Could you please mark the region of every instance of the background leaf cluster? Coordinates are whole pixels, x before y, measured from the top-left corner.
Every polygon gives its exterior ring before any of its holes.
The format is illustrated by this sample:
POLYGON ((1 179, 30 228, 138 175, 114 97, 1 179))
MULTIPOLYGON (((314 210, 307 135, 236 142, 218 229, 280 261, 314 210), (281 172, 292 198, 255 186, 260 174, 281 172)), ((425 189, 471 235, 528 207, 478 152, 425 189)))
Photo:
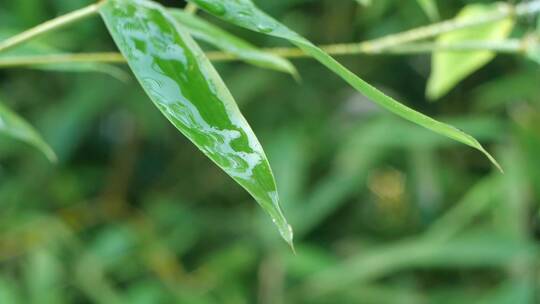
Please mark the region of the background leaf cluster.
MULTIPOLYGON (((480 154, 382 111, 313 60, 293 61, 303 80, 299 85, 287 74, 263 70, 241 63, 215 64, 264 147, 277 179, 283 208, 296 232, 297 256, 291 254, 252 199, 185 139, 155 109, 133 78, 126 83, 102 73, 53 73, 32 69, 0 70, 0 95, 3 103, 29 121, 58 155, 58 164, 52 164, 24 144, 2 135, 0 141, 0 303, 461 303, 536 303, 538 284, 538 201, 540 197, 540 105, 540 72, 538 64, 522 55, 500 55, 460 82, 435 104, 426 100, 425 91, 431 69, 431 56, 350 56, 339 60, 356 74, 414 108, 463 129, 490 146, 506 170, 505 176, 493 170, 480 154)), ((257 2, 266 11, 306 37, 321 44, 369 39, 427 24, 430 19, 417 1, 332 1, 282 0, 257 2)), ((90 4, 85 0, 26 0, 0 3, 0 25, 11 32, 17 32, 58 15, 90 4)), ((116 49, 100 19, 91 19, 35 42, 68 52, 112 50, 116 49)), ((258 46, 281 46, 283 42, 239 29, 202 13, 206 19, 258 46)), ((440 19, 455 17, 469 1, 437 1, 440 19)), ((535 17, 518 21, 512 35, 532 32, 538 24, 535 17)), ((162 4, 183 7, 176 0, 162 4)))

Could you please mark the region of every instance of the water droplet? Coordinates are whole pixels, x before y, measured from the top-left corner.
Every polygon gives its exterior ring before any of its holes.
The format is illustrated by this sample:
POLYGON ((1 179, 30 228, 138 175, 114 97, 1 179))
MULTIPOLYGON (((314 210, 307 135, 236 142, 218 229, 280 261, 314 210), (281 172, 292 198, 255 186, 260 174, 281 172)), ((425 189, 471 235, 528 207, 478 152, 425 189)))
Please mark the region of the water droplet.
POLYGON ((226 11, 225 6, 220 2, 212 0, 200 0, 196 1, 196 3, 199 7, 209 12, 210 13, 220 16, 224 15, 226 11))
POLYGON ((271 25, 267 24, 261 23, 257 25, 257 29, 263 33, 268 33, 272 32, 274 28, 271 25))

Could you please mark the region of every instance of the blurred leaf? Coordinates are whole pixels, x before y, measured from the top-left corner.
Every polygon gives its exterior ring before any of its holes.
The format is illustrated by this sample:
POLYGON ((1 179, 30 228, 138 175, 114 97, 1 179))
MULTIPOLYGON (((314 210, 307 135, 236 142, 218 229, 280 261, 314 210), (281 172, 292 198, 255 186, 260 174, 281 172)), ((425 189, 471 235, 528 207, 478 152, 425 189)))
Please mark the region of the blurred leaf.
POLYGON ((249 63, 260 67, 267 68, 296 75, 297 73, 293 65, 287 60, 272 54, 258 49, 249 43, 240 38, 229 33, 203 19, 196 16, 177 9, 170 9, 171 15, 189 30, 190 34, 195 38, 206 42, 249 63))
MULTIPOLYGON (((62 72, 94 72, 103 73, 124 82, 128 80, 129 76, 125 71, 120 68, 110 64, 98 63, 72 62, 73 63, 53 64, 41 64, 29 65, 26 67, 38 70, 62 72)), ((0 62, 8 62, 11 60, 16 60, 22 57, 33 56, 68 54, 42 42, 34 41, 30 41, 14 49, 3 52, 0 55, 0 62)), ((10 37, 17 32, 10 30, 0 30, 0 41, 10 37)))
POLYGON ((25 276, 30 298, 30 303, 41 304, 50 304, 65 303, 63 297, 65 294, 62 289, 63 272, 61 262, 50 252, 45 249, 39 249, 34 251, 30 254, 28 263, 25 272, 25 276))
POLYGON ((354 0, 361 5, 366 6, 368 6, 372 4, 372 0, 354 0))
POLYGON ((142 86, 155 104, 169 120, 205 154, 248 191, 271 217, 285 240, 292 246, 292 230, 282 213, 278 204, 278 196, 272 171, 261 146, 247 122, 240 112, 231 94, 203 52, 187 32, 177 25, 163 7, 148 1, 111 0, 105 3, 101 8, 101 14, 110 32, 142 86))
POLYGON ((481 84, 474 90, 472 98, 477 108, 482 111, 497 109, 503 109, 513 104, 518 104, 524 101, 534 103, 538 103, 539 99, 536 97, 540 95, 540 86, 536 85, 540 82, 540 70, 535 66, 529 69, 522 69, 508 73, 488 82, 481 84))
POLYGON ((32 145, 43 153, 51 162, 55 162, 57 159, 55 154, 51 147, 47 144, 33 127, 24 120, 1 103, 0 104, 0 133, 4 134, 32 145))
POLYGON ((314 297, 324 294, 350 288, 351 284, 371 281, 389 274, 405 270, 430 267, 454 269, 459 268, 472 268, 495 267, 507 265, 524 256, 533 256, 537 251, 536 247, 528 243, 505 237, 483 234, 485 235, 468 235, 445 242, 424 238, 400 242, 367 251, 319 272, 308 279, 303 287, 303 291, 308 292, 314 297))
MULTIPOLYGON (((437 52, 432 55, 432 72, 428 81, 426 92, 427 97, 433 100, 439 99, 451 90, 464 79, 491 61, 497 55, 493 52, 487 51, 480 51, 476 52, 437 52)), ((515 22, 511 18, 484 25, 472 27, 444 34, 438 37, 437 42, 444 45, 450 45, 457 43, 471 41, 487 41, 491 42, 504 40, 511 32, 515 22)), ((487 5, 481 4, 472 4, 465 7, 454 20, 459 21, 474 19, 498 10, 500 3, 487 5)))
POLYGON ((437 240, 447 240, 453 237, 475 219, 478 215, 483 213, 495 199, 501 195, 501 182, 497 177, 489 176, 480 181, 469 190, 459 202, 458 202, 430 227, 425 233, 426 237, 430 237, 437 240))
POLYGON ((418 3, 424 11, 431 21, 435 21, 439 19, 440 17, 436 1, 434 0, 417 0, 418 3))
POLYGON ((540 23, 538 33, 527 38, 527 57, 537 63, 540 64, 540 23))
POLYGON ((232 2, 221 0, 190 0, 202 8, 215 15, 227 21, 237 25, 254 31, 288 40, 316 59, 374 102, 392 112, 408 120, 431 130, 435 132, 453 139, 477 149, 486 155, 494 165, 500 169, 500 167, 494 158, 482 147, 478 141, 471 136, 449 125, 439 122, 408 107, 400 103, 377 89, 358 77, 322 50, 263 12, 258 9, 250 0, 241 0, 232 2))
POLYGON ((20 296, 21 291, 18 285, 12 280, 8 276, 8 278, 0 276, 0 303, 21 304, 23 303, 20 296))

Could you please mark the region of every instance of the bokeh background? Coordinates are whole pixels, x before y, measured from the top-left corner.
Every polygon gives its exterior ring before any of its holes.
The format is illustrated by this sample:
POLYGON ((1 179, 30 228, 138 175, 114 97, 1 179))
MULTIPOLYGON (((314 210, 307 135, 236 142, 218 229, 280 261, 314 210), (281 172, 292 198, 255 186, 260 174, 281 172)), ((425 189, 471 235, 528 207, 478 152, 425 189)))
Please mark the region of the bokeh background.
MULTIPOLYGON (((238 63, 219 63, 217 67, 266 150, 277 178, 283 209, 295 229, 297 255, 292 254, 271 223, 245 191, 209 161, 162 116, 144 94, 132 76, 124 80, 101 73, 58 72, 16 68, 0 70, 0 99, 36 126, 58 154, 60 163, 52 164, 27 145, 0 136, 0 304, 123 303, 262 303, 538 303, 540 166, 540 65, 517 55, 502 55, 467 79, 436 104, 426 100, 424 91, 430 71, 430 55, 388 56, 355 56, 339 58, 347 67, 382 90, 414 108, 455 125, 479 138, 504 166, 505 174, 498 173, 480 153, 413 125, 379 109, 312 59, 293 60, 303 78, 298 84, 290 76, 238 63)), ((318 44, 362 41, 430 23, 416 1, 376 0, 366 7, 353 0, 275 0, 258 2, 266 11, 318 44)), ((22 0, 0 2, 0 30, 14 33, 93 2, 88 0, 22 0)), ((40 39, 45 44, 71 52, 114 51, 115 47, 97 16, 40 39)), ((280 46, 284 43, 208 19, 261 46, 280 46)), ((452 18, 466 4, 479 1, 438 1, 442 18, 452 18)), ((536 18, 521 19, 514 33, 530 32, 536 25, 536 18)), ((166 5, 183 7, 183 1, 167 1, 166 5)))

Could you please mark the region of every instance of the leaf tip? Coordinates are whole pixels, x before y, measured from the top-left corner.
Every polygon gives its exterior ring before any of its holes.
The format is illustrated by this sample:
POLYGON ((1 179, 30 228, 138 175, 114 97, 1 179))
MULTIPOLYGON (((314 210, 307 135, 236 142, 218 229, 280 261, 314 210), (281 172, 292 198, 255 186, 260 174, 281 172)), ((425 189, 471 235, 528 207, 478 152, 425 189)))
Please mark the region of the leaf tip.
POLYGON ((46 157, 51 163, 56 164, 58 163, 58 158, 56 154, 52 148, 48 147, 47 148, 43 148, 43 153, 44 153, 46 157))
POLYGON ((482 145, 478 144, 478 148, 489 160, 499 171, 500 173, 504 174, 504 170, 497 160, 486 150, 485 149, 482 145))
POLYGON ((297 253, 295 249, 294 244, 291 239, 290 243, 288 240, 287 242, 290 248, 291 249, 294 256, 297 256, 297 253))

